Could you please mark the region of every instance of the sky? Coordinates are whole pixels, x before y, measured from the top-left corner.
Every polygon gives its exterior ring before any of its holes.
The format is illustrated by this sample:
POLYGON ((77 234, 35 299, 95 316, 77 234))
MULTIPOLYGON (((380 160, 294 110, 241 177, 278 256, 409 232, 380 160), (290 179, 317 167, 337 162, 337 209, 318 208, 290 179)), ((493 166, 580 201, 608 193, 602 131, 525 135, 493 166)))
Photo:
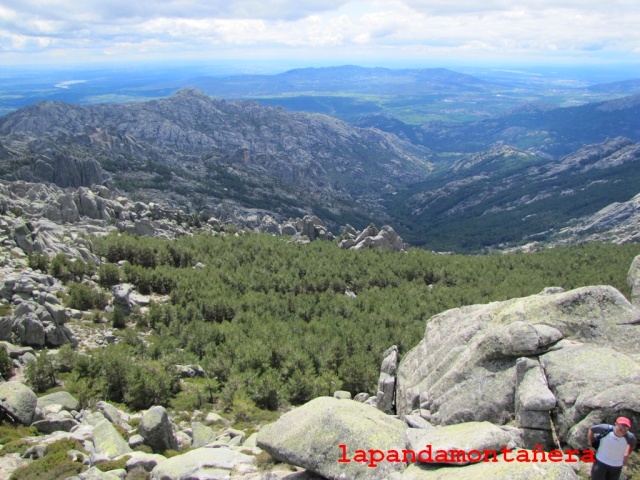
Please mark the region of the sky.
POLYGON ((184 61, 199 62, 230 60, 270 62, 305 62, 310 65, 352 63, 371 66, 376 65, 466 62, 505 64, 532 63, 573 64, 640 63, 640 2, 633 0, 530 0, 523 2, 499 0, 135 0, 0 0, 0 65, 62 65, 71 63, 184 61))

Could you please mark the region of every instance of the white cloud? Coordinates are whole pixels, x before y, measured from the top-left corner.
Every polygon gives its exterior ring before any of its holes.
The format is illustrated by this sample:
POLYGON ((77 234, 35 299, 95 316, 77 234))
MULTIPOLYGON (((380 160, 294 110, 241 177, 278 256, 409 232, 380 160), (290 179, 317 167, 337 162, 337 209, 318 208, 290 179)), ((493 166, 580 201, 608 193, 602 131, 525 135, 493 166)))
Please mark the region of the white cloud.
POLYGON ((168 0, 127 1, 123 0, 88 0, 81 2, 66 0, 0 0, 0 63, 2 52, 15 55, 38 54, 38 58, 72 52, 80 58, 106 54, 125 59, 129 53, 178 56, 183 52, 201 53, 242 48, 257 55, 306 56, 311 52, 326 56, 356 54, 416 57, 464 55, 468 57, 489 55, 498 58, 539 58, 548 55, 606 57, 613 55, 638 59, 640 7, 635 0, 563 0, 530 0, 526 3, 507 0, 325 0, 243 0, 236 1, 168 0))

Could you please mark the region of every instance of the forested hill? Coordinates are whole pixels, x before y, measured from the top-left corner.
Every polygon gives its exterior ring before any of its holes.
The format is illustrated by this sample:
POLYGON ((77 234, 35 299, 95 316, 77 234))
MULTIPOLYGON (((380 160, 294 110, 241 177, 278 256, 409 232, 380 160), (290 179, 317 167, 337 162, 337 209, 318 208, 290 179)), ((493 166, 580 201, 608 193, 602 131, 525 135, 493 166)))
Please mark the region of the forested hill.
MULTIPOLYGON (((602 244, 547 250, 538 253, 471 257, 455 255, 438 255, 414 248, 405 254, 367 250, 357 252, 341 250, 331 243, 320 241, 305 245, 289 243, 278 237, 263 235, 181 237, 178 241, 113 235, 94 239, 96 252, 109 260, 98 273, 104 287, 120 281, 132 282, 141 293, 168 295, 168 303, 152 303, 147 315, 130 317, 142 328, 151 328, 154 334, 148 351, 125 343, 110 348, 115 354, 161 360, 165 364, 200 364, 217 382, 216 398, 231 409, 240 397, 263 409, 274 409, 290 403, 299 404, 319 395, 329 395, 338 389, 369 392, 377 382, 382 352, 396 344, 403 355, 421 339, 428 318, 447 309, 534 294, 551 285, 568 289, 587 285, 610 284, 629 295, 626 275, 633 258, 640 253, 638 243, 621 246, 602 244), (198 261, 205 267, 193 269, 198 261)), ((77 381, 87 374, 77 371, 77 381)), ((122 401, 124 396, 109 400, 122 401)))
POLYGON ((398 121, 391 122, 383 115, 365 116, 355 124, 364 127, 374 127, 390 132, 439 152, 481 152, 497 142, 504 143, 520 149, 531 149, 555 157, 566 155, 588 144, 599 143, 613 137, 624 136, 636 141, 640 141, 640 94, 619 99, 570 107, 555 107, 543 104, 528 104, 514 109, 510 112, 483 121, 454 123, 432 122, 417 126, 409 126, 398 121))

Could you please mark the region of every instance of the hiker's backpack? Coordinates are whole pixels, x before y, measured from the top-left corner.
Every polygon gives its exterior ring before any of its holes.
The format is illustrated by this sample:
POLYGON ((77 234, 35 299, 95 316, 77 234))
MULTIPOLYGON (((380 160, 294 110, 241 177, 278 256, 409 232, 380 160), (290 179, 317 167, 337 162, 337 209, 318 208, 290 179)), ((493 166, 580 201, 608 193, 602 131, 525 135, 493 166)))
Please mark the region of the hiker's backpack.
POLYGON ((594 439, 592 443, 593 448, 597 450, 598 450, 600 443, 601 439, 603 438, 614 430, 613 426, 609 425, 608 429, 605 432, 599 433, 594 434, 594 439))

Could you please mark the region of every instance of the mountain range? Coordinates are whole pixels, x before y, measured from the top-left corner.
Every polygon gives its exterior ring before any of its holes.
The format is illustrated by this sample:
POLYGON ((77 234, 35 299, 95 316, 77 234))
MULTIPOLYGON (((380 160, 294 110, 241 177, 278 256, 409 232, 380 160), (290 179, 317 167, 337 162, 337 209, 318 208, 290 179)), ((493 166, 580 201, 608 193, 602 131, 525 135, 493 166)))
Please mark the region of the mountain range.
POLYGON ((170 98, 139 103, 82 106, 46 101, 13 112, 0 120, 0 158, 4 178, 53 182, 64 187, 100 183, 108 177, 119 187, 147 200, 177 202, 191 211, 212 208, 223 201, 284 216, 299 216, 313 211, 337 218, 353 216, 361 221, 383 214, 378 202, 380 192, 395 189, 427 176, 431 169, 428 149, 399 139, 394 135, 377 130, 357 128, 330 117, 291 112, 246 101, 240 102, 213 99, 193 89, 183 89, 170 98))
MULTIPOLYGON (((534 241, 550 241, 572 225, 589 224, 588 218, 613 205, 629 202, 639 193, 640 94, 565 108, 541 102, 527 103, 482 120, 412 124, 385 113, 361 116, 351 123, 323 114, 295 111, 250 100, 221 100, 193 88, 183 88, 169 97, 136 103, 83 105, 44 100, 0 117, 0 178, 51 182, 67 188, 104 183, 138 199, 179 206, 191 212, 211 211, 222 203, 244 215, 271 215, 280 220, 314 213, 336 232, 347 223, 363 226, 371 222, 390 223, 408 243, 438 250, 471 252, 489 248, 507 248, 534 241)), ((482 80, 445 70, 405 71, 343 67, 339 69, 298 69, 266 80, 255 77, 252 85, 269 84, 269 88, 300 93, 314 83, 324 88, 366 91, 367 87, 353 83, 353 78, 376 78, 392 90, 404 82, 416 91, 432 88, 471 93, 494 88, 482 80)), ((212 80, 203 78, 192 84, 205 88, 212 80)), ((233 86, 233 77, 228 77, 225 85, 233 86)), ((571 236, 579 242, 582 233, 571 236)))

